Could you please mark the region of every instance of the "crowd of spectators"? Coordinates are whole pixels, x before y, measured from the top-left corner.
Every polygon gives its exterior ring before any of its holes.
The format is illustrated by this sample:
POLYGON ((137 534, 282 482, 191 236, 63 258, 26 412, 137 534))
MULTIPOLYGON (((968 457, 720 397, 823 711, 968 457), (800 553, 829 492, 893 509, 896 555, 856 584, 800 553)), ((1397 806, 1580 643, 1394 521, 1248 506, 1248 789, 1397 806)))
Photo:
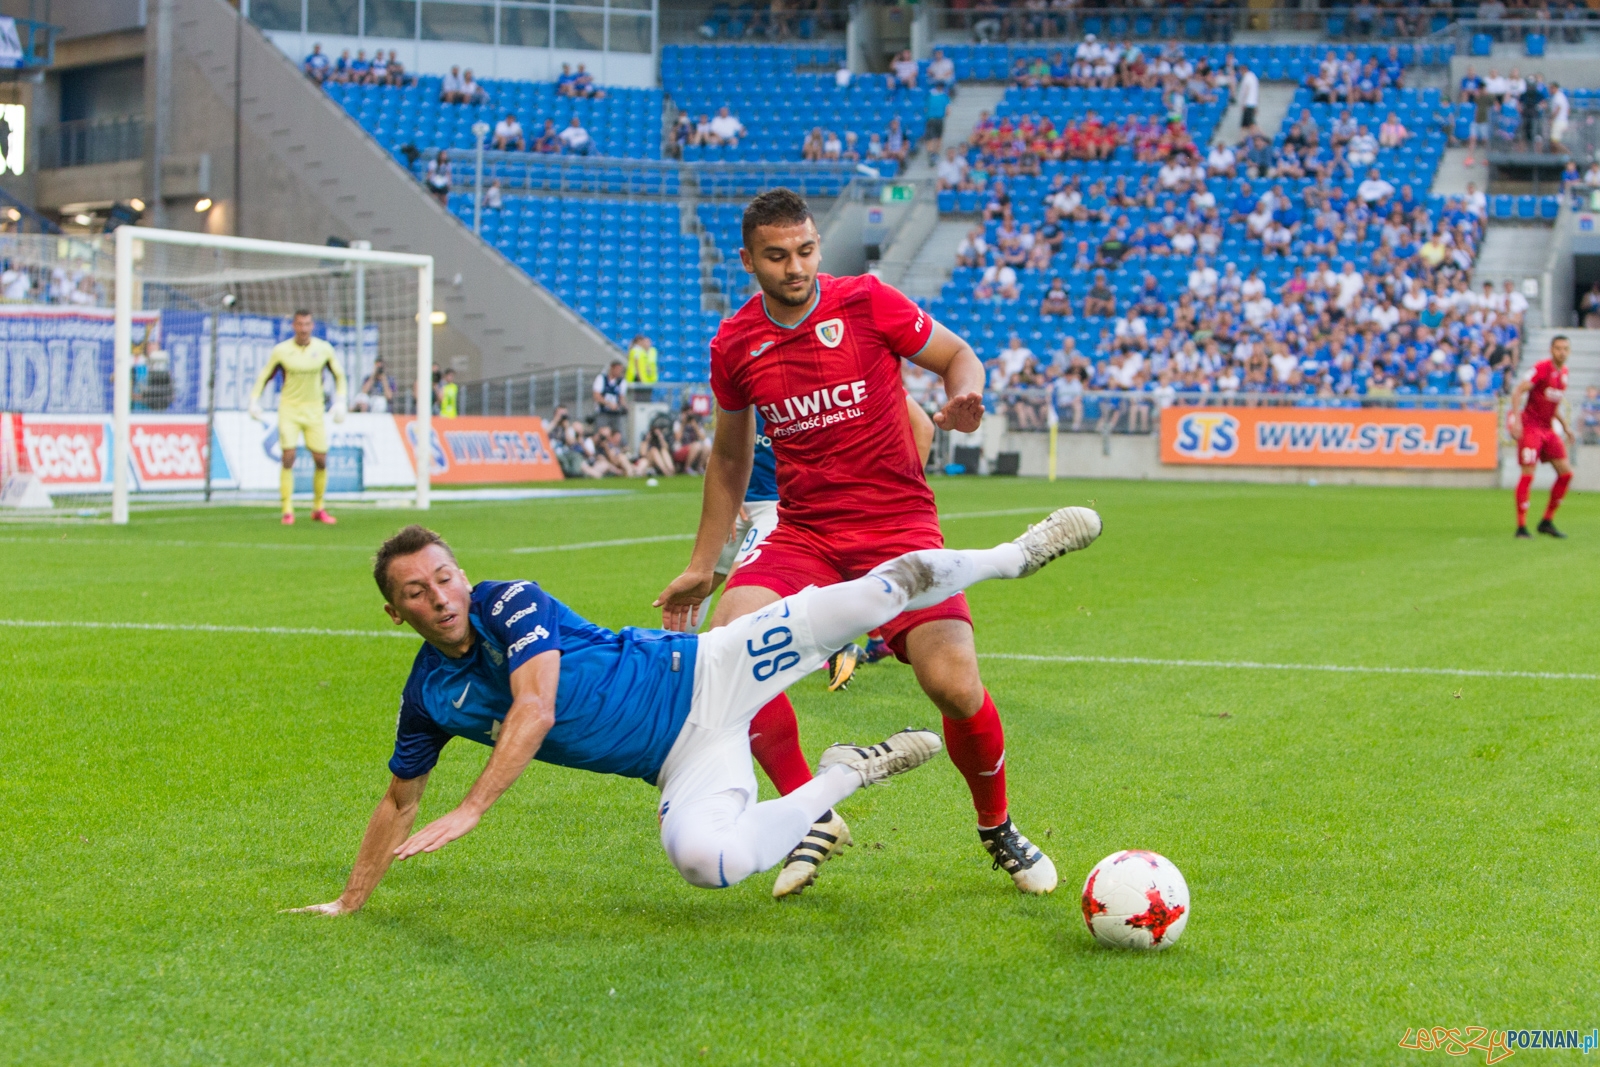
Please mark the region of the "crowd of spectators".
POLYGON ((746 128, 727 106, 722 106, 714 116, 703 113, 695 120, 686 112, 680 113, 676 120, 671 139, 681 155, 681 149, 686 146, 737 146, 741 138, 747 135, 746 128))
POLYGON ((319 84, 384 85, 402 87, 412 84, 416 79, 406 71, 395 50, 389 50, 386 54, 379 48, 369 60, 364 49, 358 49, 353 59, 348 48, 335 60, 324 54, 321 43, 316 43, 302 62, 303 73, 319 84))
POLYGON ((557 408, 547 428, 556 458, 568 478, 642 477, 703 474, 712 443, 708 429, 687 400, 675 417, 662 413, 653 419, 635 448, 629 446, 624 420, 618 418, 616 409, 599 409, 587 420, 576 419, 566 407, 557 408))
MULTIPOLYGON (((1230 261, 1220 273, 1202 255, 1193 259, 1184 289, 1175 301, 1165 299, 1147 272, 1138 299, 1121 301, 1102 270, 1096 270, 1081 308, 1074 308, 1068 287, 1055 277, 1037 309, 1041 316, 1100 319, 1098 344, 1084 352, 1070 335, 1055 352, 1033 353, 1015 333, 1000 354, 989 361, 991 390, 1009 396, 1008 413, 1020 429, 1042 426, 1043 405, 1052 402, 1074 430, 1082 427, 1085 390, 1109 390, 1137 394, 1102 404, 1102 420, 1124 420, 1127 430, 1147 429, 1150 410, 1175 402, 1180 394, 1290 393, 1317 397, 1423 395, 1493 395, 1503 389, 1519 355, 1527 299, 1511 282, 1474 291, 1467 280, 1485 220, 1481 194, 1449 198, 1440 216, 1382 201, 1373 214, 1396 233, 1359 270, 1354 260, 1307 259, 1280 285, 1270 289, 1255 268, 1242 275, 1230 261)), ((1004 301, 1007 292, 998 288, 983 295, 1004 301)))
POLYGON ((1571 122, 1571 101, 1557 82, 1546 82, 1540 73, 1525 77, 1514 66, 1506 76, 1491 68, 1486 77, 1478 75, 1474 67, 1468 66, 1459 84, 1457 102, 1472 106, 1466 165, 1474 165, 1473 153, 1481 146, 1486 151, 1491 143, 1517 144, 1526 150, 1536 150, 1541 146, 1552 152, 1565 153, 1567 149, 1564 143, 1571 122))

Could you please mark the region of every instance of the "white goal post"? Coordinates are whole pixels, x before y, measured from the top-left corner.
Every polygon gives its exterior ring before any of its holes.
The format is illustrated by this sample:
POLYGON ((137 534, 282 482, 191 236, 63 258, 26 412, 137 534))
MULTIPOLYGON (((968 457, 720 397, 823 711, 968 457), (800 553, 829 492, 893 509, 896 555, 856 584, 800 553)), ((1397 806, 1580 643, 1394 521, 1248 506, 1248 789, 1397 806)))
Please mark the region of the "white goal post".
MULTIPOLYGON (((131 414, 135 404, 135 367, 145 373, 157 363, 162 326, 151 327, 152 313, 199 317, 210 334, 204 411, 215 417, 218 331, 225 328, 236 338, 265 322, 281 333, 293 308, 310 307, 324 329, 335 329, 364 356, 369 342, 378 360, 388 353, 402 383, 410 360, 392 358, 414 355, 415 507, 426 510, 430 503, 433 295, 434 260, 428 255, 374 251, 369 248, 322 246, 123 225, 115 231, 112 430, 112 522, 129 522, 131 414), (144 341, 135 351, 135 319, 140 316, 144 341)), ((353 394, 367 370, 345 359, 353 394)), ((246 360, 238 359, 228 370, 242 381, 246 360)), ((258 347, 272 343, 274 332, 259 340, 258 347)), ((230 393, 237 404, 239 390, 235 383, 230 393)))

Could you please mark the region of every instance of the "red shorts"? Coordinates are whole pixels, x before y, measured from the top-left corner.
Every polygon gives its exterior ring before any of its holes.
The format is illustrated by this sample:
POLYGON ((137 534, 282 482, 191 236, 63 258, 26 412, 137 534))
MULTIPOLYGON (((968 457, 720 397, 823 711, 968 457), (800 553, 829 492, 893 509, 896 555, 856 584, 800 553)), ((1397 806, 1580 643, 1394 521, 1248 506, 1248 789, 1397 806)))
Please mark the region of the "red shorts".
POLYGON ((1567 459, 1567 452, 1560 435, 1551 428, 1525 426, 1518 447, 1518 463, 1524 466, 1567 459))
MULTIPOLYGON (((741 563, 727 583, 727 588, 750 586, 768 589, 781 596, 789 596, 811 585, 820 586, 853 580, 884 562, 910 551, 943 547, 942 535, 937 526, 835 535, 810 532, 781 521, 773 532, 741 563)), ((938 620, 955 619, 973 625, 965 595, 960 592, 935 606, 902 613, 880 627, 884 639, 900 661, 906 662, 905 637, 918 626, 938 620)))

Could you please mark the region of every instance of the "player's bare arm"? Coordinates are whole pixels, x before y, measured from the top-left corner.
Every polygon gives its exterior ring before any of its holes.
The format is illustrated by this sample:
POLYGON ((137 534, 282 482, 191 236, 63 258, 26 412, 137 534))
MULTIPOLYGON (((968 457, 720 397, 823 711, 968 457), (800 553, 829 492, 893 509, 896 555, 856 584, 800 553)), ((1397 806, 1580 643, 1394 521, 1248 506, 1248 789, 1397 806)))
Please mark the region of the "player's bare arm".
POLYGON ((712 592, 715 565, 741 507, 753 463, 755 422, 753 411, 748 408, 737 413, 719 409, 717 427, 706 469, 701 517, 694 549, 688 567, 659 594, 652 605, 662 609, 664 629, 687 631, 694 611, 712 592))
POLYGON ((402 861, 421 852, 433 852, 473 830, 485 812, 514 784, 532 760, 555 722, 555 700, 559 682, 560 652, 550 651, 537 655, 511 674, 513 703, 506 716, 491 757, 459 807, 430 823, 394 849, 395 858, 402 861))
POLYGON ((1521 422, 1521 412, 1532 385, 1530 379, 1524 379, 1516 384, 1511 394, 1508 406, 1507 423, 1508 432, 1513 439, 1520 437, 1522 429, 1521 422))
POLYGON ((428 774, 411 779, 392 778, 389 786, 370 819, 344 890, 338 898, 330 902, 289 910, 293 913, 335 916, 356 912, 364 905, 393 862, 395 850, 406 838, 415 822, 421 798, 426 788, 428 774))
POLYGON ((934 423, 942 429, 973 433, 980 427, 984 412, 982 395, 984 383, 983 365, 969 344, 942 324, 935 322, 932 336, 923 351, 913 358, 912 362, 941 376, 948 401, 941 411, 932 416, 934 423))

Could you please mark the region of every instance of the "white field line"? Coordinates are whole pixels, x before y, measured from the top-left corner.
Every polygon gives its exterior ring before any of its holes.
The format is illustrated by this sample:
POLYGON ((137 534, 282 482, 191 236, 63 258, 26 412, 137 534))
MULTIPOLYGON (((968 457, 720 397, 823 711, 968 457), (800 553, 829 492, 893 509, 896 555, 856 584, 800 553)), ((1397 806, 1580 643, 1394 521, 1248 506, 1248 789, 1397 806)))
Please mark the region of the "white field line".
POLYGON ((52 629, 128 630, 141 631, 188 632, 282 636, 354 637, 363 638, 416 638, 415 633, 408 629, 376 630, 341 629, 305 627, 263 627, 220 625, 116 622, 0 619, 0 627, 52 629))
MULTIPOLYGON (((1013 661, 1154 667, 1394 675, 1407 675, 1576 681, 1600 681, 1600 674, 1454 668, 1368 666, 1171 659, 1164 658, 1055 655, 1008 653, 980 653, 980 658, 1013 661)), ((261 627, 228 625, 0 619, 0 627, 56 629, 124 630, 259 635, 415 639, 416 634, 406 629, 380 630, 297 627, 261 627)))
MULTIPOLYGON (((123 539, 111 538, 0 536, 0 544, 27 544, 67 546, 86 545, 134 548, 145 546, 156 547, 234 549, 274 551, 304 551, 337 550, 371 553, 372 547, 348 544, 225 542, 173 539, 123 539)), ((474 548, 463 550, 475 552, 504 552, 512 554, 537 554, 660 543, 694 541, 696 533, 680 533, 640 537, 591 541, 553 545, 518 547, 506 549, 474 548)), ((961 513, 940 514, 940 520, 952 520, 1043 513, 1049 510, 1046 506, 961 513)))
POLYGON ((1022 654, 1018 653, 980 653, 980 658, 1020 661, 1208 669, 1284 671, 1394 675, 1418 675, 1485 678, 1600 681, 1600 674, 1453 668, 1367 666, 1320 664, 1268 663, 1263 662, 1168 659, 1161 658, 1022 654))

